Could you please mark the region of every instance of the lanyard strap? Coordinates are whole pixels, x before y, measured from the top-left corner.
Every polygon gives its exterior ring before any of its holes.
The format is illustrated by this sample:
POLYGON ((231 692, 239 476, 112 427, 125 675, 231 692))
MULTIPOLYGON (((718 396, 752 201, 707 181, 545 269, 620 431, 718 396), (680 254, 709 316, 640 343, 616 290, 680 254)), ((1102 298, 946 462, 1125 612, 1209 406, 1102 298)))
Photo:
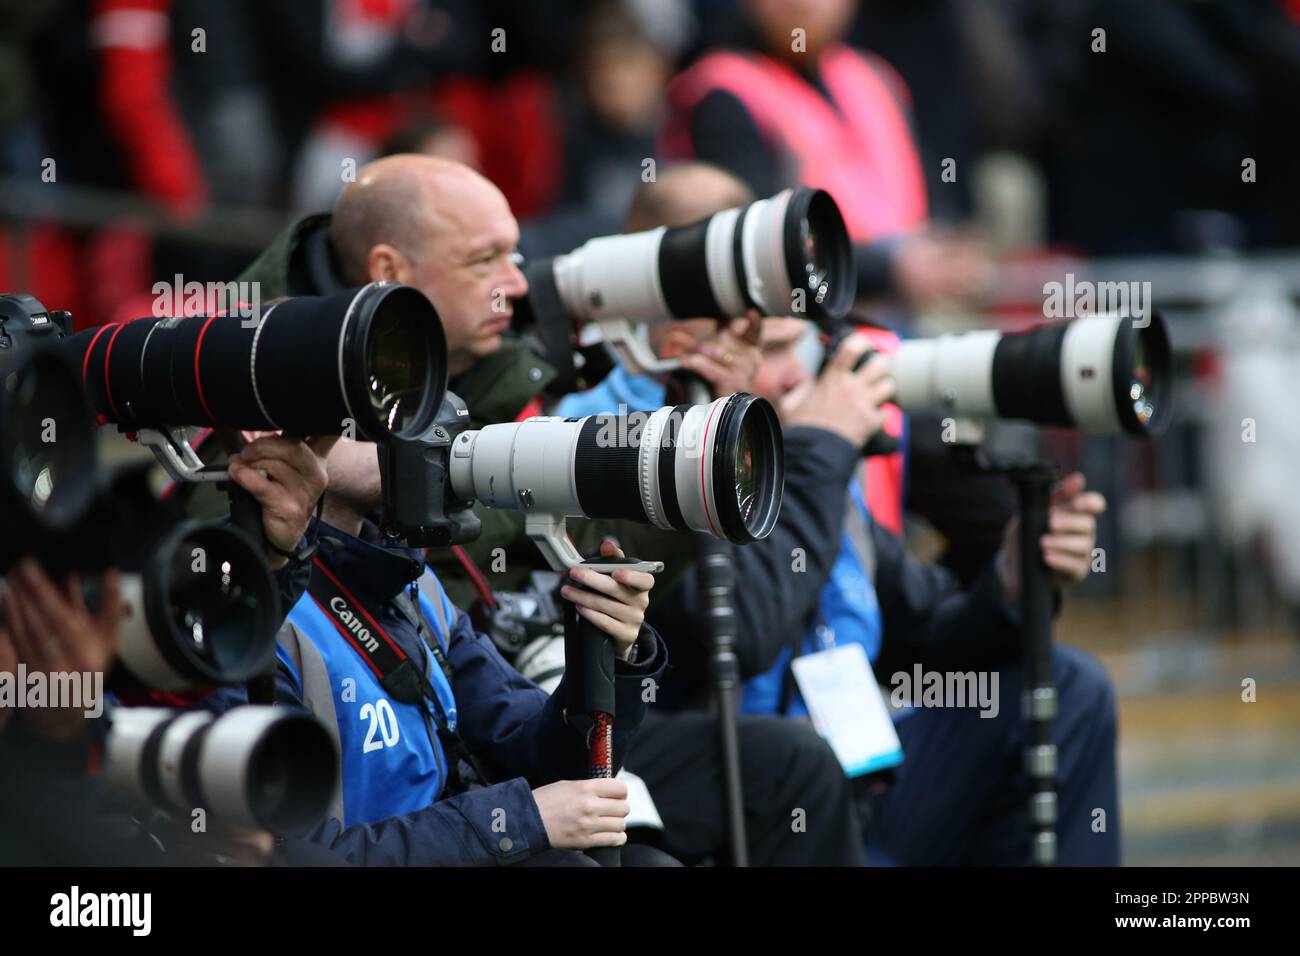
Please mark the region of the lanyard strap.
MULTIPOLYGON (((385 691, 402 704, 417 704, 426 699, 434 708, 439 735, 446 731, 451 732, 447 712, 420 664, 415 661, 392 639, 384 628, 346 588, 338 578, 316 556, 307 592, 321 611, 328 617, 345 640, 378 678, 385 691)), ((417 634, 423 640, 425 631, 416 621, 417 634)), ((450 686, 450 668, 444 666, 443 670, 450 686)), ((404 616, 410 617, 402 607, 404 616)))
MULTIPOLYGON (((453 672, 448 659, 436 634, 430 633, 424 617, 419 608, 419 591, 417 582, 412 582, 409 593, 401 594, 394 599, 394 604, 414 627, 421 639, 421 645, 429 651, 445 676, 448 686, 453 686, 453 672)), ((458 728, 448 729, 445 724, 438 727, 439 736, 445 747, 457 758, 466 763, 484 785, 490 784, 491 779, 463 739, 458 728)), ((436 695, 422 669, 419 670, 423 691, 437 703, 436 695)), ((459 771, 453 771, 457 787, 462 786, 459 771)), ((444 630, 450 635, 451 623, 443 620, 444 630)))

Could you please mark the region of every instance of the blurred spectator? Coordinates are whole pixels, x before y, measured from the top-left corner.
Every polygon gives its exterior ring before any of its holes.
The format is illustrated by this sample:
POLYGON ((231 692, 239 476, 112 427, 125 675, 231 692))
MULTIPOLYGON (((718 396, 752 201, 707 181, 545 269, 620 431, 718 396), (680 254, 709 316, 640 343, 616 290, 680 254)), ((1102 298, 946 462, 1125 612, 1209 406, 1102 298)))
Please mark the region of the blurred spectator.
POLYGON ((598 6, 585 22, 578 52, 577 94, 566 110, 565 171, 561 201, 609 210, 617 215, 626 210, 647 169, 646 161, 654 156, 654 137, 664 90, 674 68, 671 52, 656 45, 633 13, 625 6, 611 1, 598 6))
POLYGON ((302 144, 293 164, 292 204, 301 212, 328 208, 356 169, 380 154, 382 145, 412 112, 439 111, 475 136, 483 172, 503 189, 512 205, 522 216, 540 213, 553 198, 559 177, 560 145, 552 74, 571 54, 581 6, 576 0, 536 0, 527 4, 465 0, 316 0, 268 6, 261 39, 283 124, 292 142, 302 144))
POLYGON ((1022 124, 1037 114, 1039 93, 1029 78, 1013 23, 999 0, 870 0, 861 5, 848 38, 850 43, 875 52, 897 70, 912 94, 913 119, 934 220, 958 223, 971 217, 974 170, 982 152, 991 147, 1015 144, 1020 138, 1022 124), (946 160, 955 161, 951 175, 945 176, 946 160))
MULTIPOLYGON (((593 236, 621 232, 626 210, 641 183, 654 175, 655 133, 661 114, 664 92, 675 65, 674 49, 667 45, 681 41, 683 35, 656 26, 645 6, 626 0, 602 0, 594 5, 580 32, 575 68, 563 98, 562 177, 554 208, 541 220, 524 224, 521 247, 529 257, 565 253, 593 236)), ((658 11, 682 9, 674 3, 665 3, 658 11)), ((669 25, 681 23, 678 18, 669 17, 669 25)))
POLYGON ((1278 0, 1152 0, 1137 4, 1115 0, 1057 0, 1047 3, 1025 1, 1020 14, 1038 76, 1054 100, 1054 117, 1042 144, 1051 190, 1052 236, 1092 254, 1136 254, 1233 248, 1267 241, 1282 223, 1271 222, 1266 196, 1275 190, 1293 190, 1282 171, 1294 149, 1280 144, 1295 137, 1295 91, 1300 80, 1300 31, 1278 0), (1256 158, 1258 182, 1243 182, 1243 160, 1256 158))
POLYGON ((894 294, 915 303, 974 294, 989 280, 987 262, 972 244, 926 233, 930 200, 909 120, 910 97, 899 75, 879 57, 863 54, 843 42, 858 7, 856 0, 743 0, 734 47, 711 51, 673 81, 669 90, 669 114, 660 143, 665 158, 693 157, 717 164, 739 175, 759 195, 770 195, 795 182, 828 190, 842 209, 857 256, 860 294, 894 294))
POLYGON ((412 117, 396 129, 381 151, 383 155, 403 153, 414 153, 444 158, 481 171, 481 165, 478 144, 470 132, 439 113, 427 112, 412 117))
POLYGON ((42 155, 36 111, 38 89, 44 81, 42 64, 31 56, 27 46, 31 37, 54 19, 63 4, 60 0, 35 5, 25 0, 0 0, 0 20, 6 24, 5 31, 0 37, 0 173, 13 173, 38 169, 42 155))
MULTIPOLYGON (((131 190, 183 220, 202 210, 211 199, 257 203, 270 199, 271 167, 265 158, 276 152, 263 104, 257 66, 241 4, 204 5, 195 0, 66 0, 64 14, 32 39, 30 54, 39 71, 41 166, 29 170, 32 187, 56 190, 64 184, 131 190)), ((107 221, 88 237, 61 226, 35 226, 22 238, 12 260, 19 265, 5 285, 32 290, 53 306, 73 309, 80 325, 106 321, 118 304, 149 288, 154 275, 182 268, 194 279, 207 269, 216 276, 229 268, 229 260, 155 243, 131 224, 107 221)))

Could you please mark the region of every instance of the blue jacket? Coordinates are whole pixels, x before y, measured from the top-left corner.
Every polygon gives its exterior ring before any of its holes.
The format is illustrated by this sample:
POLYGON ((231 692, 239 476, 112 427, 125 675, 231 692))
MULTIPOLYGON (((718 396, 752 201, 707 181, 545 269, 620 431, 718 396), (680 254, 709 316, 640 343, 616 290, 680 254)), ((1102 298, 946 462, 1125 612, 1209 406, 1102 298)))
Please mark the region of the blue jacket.
MULTIPOLYGON (((817 608, 804 632, 798 654, 815 653, 833 646, 854 643, 862 645, 868 661, 874 664, 879 656, 882 640, 882 618, 873 580, 875 557, 871 537, 871 520, 859 482, 855 479, 850 485, 845 506, 846 519, 839 552, 822 587, 817 608)), ((795 647, 783 647, 770 669, 746 680, 742 690, 741 710, 746 713, 807 716, 807 708, 790 673, 795 647)))
MULTIPOLYGON (((488 637, 475 631, 466 615, 456 610, 444 632, 446 657, 452 671, 457 729, 494 784, 451 796, 441 795, 446 778, 430 768, 438 761, 433 746, 406 754, 409 766, 387 778, 386 787, 395 792, 357 810, 328 817, 310 837, 359 865, 487 865, 515 863, 550 847, 531 790, 558 780, 586 778, 587 751, 583 735, 563 721, 564 686, 550 696, 508 666, 488 637), (406 802, 414 808, 378 819, 362 820, 373 807, 406 802)), ((339 541, 338 547, 322 549, 322 560, 412 660, 425 660, 419 634, 393 600, 423 576, 422 589, 428 598, 432 579, 416 552, 381 547, 323 525, 321 536, 339 541)), ((661 678, 668 652, 653 629, 645 627, 636 648, 635 664, 616 661, 615 763, 620 766, 633 733, 644 716, 643 680, 661 678)), ((308 706, 335 730, 343 747, 354 737, 337 712, 331 714, 311 688, 332 678, 291 665, 295 644, 300 651, 315 640, 291 620, 281 632, 276 700, 296 706, 308 706)), ((210 709, 223 710, 248 700, 242 689, 226 688, 207 700, 210 709)), ((363 703, 366 689, 358 684, 356 705, 363 703)), ((404 732, 405 739, 418 745, 420 737, 404 732)), ((390 701, 394 711, 411 706, 390 701)), ((438 634, 437 620, 427 623, 438 634)), ((431 603, 423 602, 428 619, 431 603)))

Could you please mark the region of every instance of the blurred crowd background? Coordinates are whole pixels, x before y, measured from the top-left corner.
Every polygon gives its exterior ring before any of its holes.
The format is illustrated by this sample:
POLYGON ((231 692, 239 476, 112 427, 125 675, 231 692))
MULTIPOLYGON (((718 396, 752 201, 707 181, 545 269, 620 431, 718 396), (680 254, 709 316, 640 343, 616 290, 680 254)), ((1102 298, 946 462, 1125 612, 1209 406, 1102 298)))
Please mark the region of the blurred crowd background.
MULTIPOLYGON (((932 245, 899 295, 875 304, 883 320, 912 334, 973 325, 1021 325, 1044 317, 1044 283, 1075 279, 1147 281, 1169 321, 1180 374, 1177 421, 1163 440, 1146 446, 1073 434, 1052 435, 1052 452, 1064 466, 1079 464, 1112 502, 1100 536, 1106 565, 1067 606, 1057 637, 1089 647, 1105 659, 1121 693, 1122 783, 1127 862, 1300 862, 1300 503, 1297 499, 1300 263, 1300 0, 861 0, 847 39, 887 60, 906 84, 928 188, 932 245), (1255 681, 1255 703, 1242 701, 1244 680, 1255 681)), ((228 281, 295 215, 328 208, 354 170, 386 152, 426 152, 467 162, 500 185, 524 225, 524 254, 551 255, 621 227, 631 195, 656 157, 668 83, 706 49, 749 42, 745 0, 0 0, 0 289, 33 292, 51 308, 71 308, 80 327, 149 312, 155 280, 228 281)), ((933 534, 918 526, 912 536, 920 549, 933 534)), ((800 0, 760 0, 796 11, 800 0)))

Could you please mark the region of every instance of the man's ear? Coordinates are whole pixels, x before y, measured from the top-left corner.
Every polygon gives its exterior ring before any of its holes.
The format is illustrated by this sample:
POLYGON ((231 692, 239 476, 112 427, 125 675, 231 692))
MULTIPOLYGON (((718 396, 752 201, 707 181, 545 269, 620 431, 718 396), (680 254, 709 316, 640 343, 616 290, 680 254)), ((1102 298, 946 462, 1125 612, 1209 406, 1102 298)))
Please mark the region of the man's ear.
POLYGON ((405 283, 409 281, 412 273, 411 264, 407 257, 394 247, 384 242, 372 247, 368 255, 368 273, 370 281, 388 280, 405 283))

